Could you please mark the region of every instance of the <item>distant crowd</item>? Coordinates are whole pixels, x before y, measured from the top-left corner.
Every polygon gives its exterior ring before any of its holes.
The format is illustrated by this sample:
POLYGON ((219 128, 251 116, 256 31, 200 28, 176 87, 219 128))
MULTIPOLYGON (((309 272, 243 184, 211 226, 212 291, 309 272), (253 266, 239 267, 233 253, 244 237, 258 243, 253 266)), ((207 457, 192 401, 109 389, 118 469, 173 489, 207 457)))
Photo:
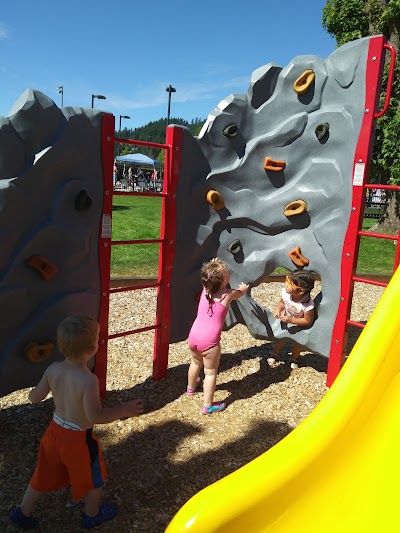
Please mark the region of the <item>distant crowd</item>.
POLYGON ((115 189, 121 188, 126 189, 157 192, 162 190, 162 179, 161 174, 155 167, 151 170, 144 170, 141 168, 134 168, 130 167, 126 170, 125 166, 123 167, 114 165, 113 176, 113 183, 115 189))

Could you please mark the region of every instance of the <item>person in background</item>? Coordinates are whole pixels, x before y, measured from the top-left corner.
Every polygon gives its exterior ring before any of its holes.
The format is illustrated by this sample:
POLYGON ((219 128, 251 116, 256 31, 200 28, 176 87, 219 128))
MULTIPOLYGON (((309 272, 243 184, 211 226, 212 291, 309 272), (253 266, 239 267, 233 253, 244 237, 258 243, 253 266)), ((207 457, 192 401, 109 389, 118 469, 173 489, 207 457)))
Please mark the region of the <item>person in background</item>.
POLYGON ((127 181, 128 187, 132 187, 132 189, 134 184, 132 168, 130 167, 128 168, 127 177, 127 181))

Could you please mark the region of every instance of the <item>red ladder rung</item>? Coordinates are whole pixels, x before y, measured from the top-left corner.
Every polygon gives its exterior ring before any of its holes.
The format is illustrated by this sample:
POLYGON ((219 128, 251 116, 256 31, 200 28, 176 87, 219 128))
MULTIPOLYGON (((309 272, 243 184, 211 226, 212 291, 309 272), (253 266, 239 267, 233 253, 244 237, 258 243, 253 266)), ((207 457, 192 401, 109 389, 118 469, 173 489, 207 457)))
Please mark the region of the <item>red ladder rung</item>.
POLYGON ((369 284, 383 287, 387 287, 388 283, 382 282, 377 281, 366 278, 359 277, 357 276, 353 276, 352 279, 354 281, 369 284))
POLYGON ((168 193, 164 193, 160 192, 161 193, 153 192, 149 192, 129 191, 120 191, 114 190, 113 192, 113 196, 143 196, 150 197, 148 196, 155 197, 159 197, 163 198, 168 196, 168 193))
POLYGON ((349 320, 348 319, 346 323, 349 325, 352 325, 356 327, 358 327, 362 329, 364 328, 366 324, 362 324, 362 323, 349 320))
POLYGON ((164 239, 141 239, 139 240, 129 240, 111 241, 111 246, 118 245, 124 245, 149 244, 164 243, 164 239))
POLYGON ((161 325, 157 324, 159 325, 154 325, 136 329, 114 334, 108 336, 108 339, 120 338, 121 337, 127 336, 133 334, 139 333, 151 330, 159 329, 161 325))
POLYGON ((389 235, 385 234, 373 233, 364 231, 360 231, 357 233, 361 236, 372 237, 385 239, 392 240, 398 240, 398 235, 389 235))
POLYGON ((137 290, 151 288, 156 288, 160 286, 160 283, 155 283, 153 284, 149 284, 126 287, 125 287, 110 289, 110 294, 115 293, 128 292, 133 290, 137 290))

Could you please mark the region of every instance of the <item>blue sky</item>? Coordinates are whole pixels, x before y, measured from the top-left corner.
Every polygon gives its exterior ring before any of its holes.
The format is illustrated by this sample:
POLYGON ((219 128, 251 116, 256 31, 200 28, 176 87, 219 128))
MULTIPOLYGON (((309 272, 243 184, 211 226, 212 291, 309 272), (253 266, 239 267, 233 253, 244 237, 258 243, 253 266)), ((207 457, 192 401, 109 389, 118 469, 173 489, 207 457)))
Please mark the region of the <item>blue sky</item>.
POLYGON ((171 100, 171 116, 190 120, 196 117, 205 118, 229 93, 246 93, 252 72, 263 65, 272 62, 284 67, 295 56, 311 54, 326 57, 335 49, 335 41, 322 29, 321 18, 326 0, 282 0, 275 2, 264 0, 203 0, 197 3, 186 0, 113 1, 107 0, 35 0, 16 0, 3 3, 0 13, 0 115, 7 116, 15 102, 27 88, 39 89, 61 106, 61 99, 56 86, 64 86, 64 106, 91 107, 91 94, 106 95, 106 100, 95 99, 94 107, 114 114, 118 125, 120 115, 129 115, 130 119, 122 119, 122 127, 135 128, 167 116, 168 94, 165 89, 170 84, 177 89, 171 100))

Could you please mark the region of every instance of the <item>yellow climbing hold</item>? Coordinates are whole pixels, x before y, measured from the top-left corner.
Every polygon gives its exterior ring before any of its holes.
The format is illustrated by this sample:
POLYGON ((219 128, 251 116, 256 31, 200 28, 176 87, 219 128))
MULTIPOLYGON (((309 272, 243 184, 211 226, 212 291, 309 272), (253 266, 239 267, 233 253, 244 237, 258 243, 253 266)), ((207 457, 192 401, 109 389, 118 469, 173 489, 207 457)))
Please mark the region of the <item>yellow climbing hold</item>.
POLYGON ((293 88, 296 93, 301 95, 307 92, 309 89, 311 85, 315 80, 315 74, 313 70, 306 70, 294 83, 294 84, 293 88))
POLYGON ((206 200, 213 209, 217 211, 222 210, 225 206, 224 200, 223 199, 219 192, 215 190, 209 190, 206 196, 206 200))

